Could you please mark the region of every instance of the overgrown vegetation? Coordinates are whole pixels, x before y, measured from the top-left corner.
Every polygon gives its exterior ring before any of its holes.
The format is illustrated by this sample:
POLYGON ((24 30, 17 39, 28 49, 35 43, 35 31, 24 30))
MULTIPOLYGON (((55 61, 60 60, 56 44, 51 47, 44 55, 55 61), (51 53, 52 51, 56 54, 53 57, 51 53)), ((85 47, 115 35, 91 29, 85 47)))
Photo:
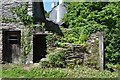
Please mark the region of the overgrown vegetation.
POLYGON ((99 71, 94 69, 89 68, 85 66, 77 66, 77 65, 73 68, 43 68, 37 67, 33 68, 32 69, 33 65, 29 65, 25 66, 26 65, 4 65, 3 68, 2 77, 5 78, 116 78, 118 77, 118 73, 116 72, 111 73, 111 72, 106 70, 102 72, 99 71), (27 67, 27 66, 29 66, 29 70, 25 68, 27 67))
MULTIPOLYGON (((65 47, 64 43, 70 43, 87 45, 86 42, 91 33, 98 31, 103 31, 105 34, 105 48, 106 60, 108 63, 117 64, 118 64, 119 67, 120 61, 120 29, 119 24, 120 24, 118 16, 119 17, 120 16, 118 12, 119 11, 118 4, 119 3, 102 3, 100 2, 96 3, 93 2, 89 3, 70 3, 68 7, 68 12, 65 16, 63 20, 68 27, 68 29, 60 28, 63 30, 64 36, 65 37, 56 36, 56 34, 53 34, 56 47, 65 47)), ((51 78, 70 77, 72 78, 77 77, 75 78, 82 77, 98 77, 102 78, 105 77, 109 78, 112 77, 116 77, 118 76, 117 72, 113 72, 112 74, 110 69, 114 66, 108 65, 108 68, 110 71, 100 72, 97 70, 91 69, 87 67, 82 67, 78 66, 73 68, 73 70, 68 68, 46 68, 47 65, 47 67, 64 67, 64 63, 63 61, 64 57, 62 56, 65 54, 56 52, 56 53, 47 55, 48 59, 49 59, 48 62, 42 64, 45 68, 35 68, 28 71, 20 67, 11 68, 3 69, 3 77, 31 77, 29 78, 36 77, 53 77, 51 78)), ((18 6, 18 7, 11 11, 19 17, 19 21, 15 21, 18 19, 14 18, 12 20, 4 18, 3 21, 8 22, 23 22, 24 25, 28 28, 28 32, 23 32, 22 34, 21 45, 23 49, 23 55, 25 59, 31 50, 31 39, 33 27, 33 18, 27 14, 27 9, 28 7, 27 2, 26 4, 18 6)), ((54 40, 50 36, 48 36, 48 38, 50 41, 54 40)))
MULTIPOLYGON (((104 2, 106 3, 100 2, 88 2, 78 3, 70 2, 72 3, 68 3, 68 11, 66 15, 64 16, 63 20, 68 27, 69 28, 65 28, 61 27, 61 29, 64 35, 63 37, 58 36, 55 34, 51 36, 53 37, 47 37, 48 39, 48 43, 55 43, 53 46, 57 48, 57 47, 61 47, 63 48, 65 47, 65 43, 83 44, 81 45, 86 46, 87 46, 86 41, 91 34, 92 33, 99 31, 105 32, 104 33, 105 44, 105 48, 106 64, 107 62, 106 68, 110 70, 110 71, 114 71, 113 65, 114 66, 120 64, 120 36, 119 17, 120 15, 118 11, 119 11, 119 9, 118 2, 104 2)), ((95 54, 91 60, 91 64, 95 62, 97 60, 94 60, 96 55, 95 54)), ((98 47, 95 48, 96 53, 98 52, 96 48, 98 47)), ((47 46, 49 47, 49 46, 51 47, 51 45, 47 46)))
POLYGON ((46 68, 55 67, 53 68, 57 67, 61 67, 61 68, 65 67, 65 62, 64 58, 65 60, 64 52, 54 52, 49 54, 47 54, 45 59, 44 57, 40 62, 40 65, 44 68, 45 68, 48 67, 46 68))
POLYGON ((31 51, 32 47, 31 44, 31 40, 32 34, 33 26, 30 25, 28 29, 27 28, 27 32, 22 32, 21 41, 22 52, 22 56, 21 56, 23 59, 23 64, 25 62, 28 55, 31 51))
POLYGON ((105 47, 106 61, 109 63, 118 64, 116 63, 120 64, 120 28, 117 22, 119 22, 119 18, 120 14, 118 13, 119 9, 118 4, 117 2, 111 2, 113 3, 107 2, 106 3, 100 2, 89 2, 77 3, 71 2, 73 3, 69 3, 68 10, 68 11, 63 20, 68 27, 67 31, 66 29, 65 32, 64 37, 60 38, 57 41, 57 43, 64 43, 68 42, 70 43, 81 44, 86 45, 86 41, 90 35, 90 34, 95 32, 98 31, 103 31, 105 34, 105 47))
POLYGON ((23 64, 26 60, 27 56, 30 52, 32 48, 31 43, 31 38, 32 40, 31 36, 32 38, 33 26, 33 17, 28 15, 27 12, 28 14, 28 3, 23 3, 25 4, 21 4, 21 5, 16 7, 15 9, 11 10, 13 14, 14 15, 18 15, 16 16, 20 19, 18 20, 23 23, 26 27, 25 30, 26 28, 26 32, 23 31, 22 33, 21 42, 22 52, 23 56, 22 54, 23 62, 23 64))
POLYGON ((16 18, 19 18, 19 21, 23 23, 25 25, 31 25, 33 22, 33 17, 28 15, 28 3, 27 2, 22 4, 21 4, 13 9, 11 9, 11 11, 13 15, 17 15, 17 17, 15 18, 15 22, 17 19, 16 18))

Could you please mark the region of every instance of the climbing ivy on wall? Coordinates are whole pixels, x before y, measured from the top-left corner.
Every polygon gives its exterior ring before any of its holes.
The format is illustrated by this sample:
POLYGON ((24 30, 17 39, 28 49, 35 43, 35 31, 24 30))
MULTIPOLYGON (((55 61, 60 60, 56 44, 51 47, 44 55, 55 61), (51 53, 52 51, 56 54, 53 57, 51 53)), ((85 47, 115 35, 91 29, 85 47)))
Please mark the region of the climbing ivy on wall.
POLYGON ((23 30, 21 40, 22 54, 23 54, 22 57, 24 60, 23 61, 24 63, 26 59, 28 54, 31 52, 32 47, 31 43, 32 39, 32 34, 33 26, 31 25, 30 24, 28 29, 27 27, 27 32, 24 32, 23 30))
POLYGON ((32 48, 31 43, 32 36, 33 26, 33 17, 28 15, 27 12, 28 14, 28 3, 23 3, 25 4, 21 4, 21 5, 16 7, 12 12, 14 13, 12 14, 16 14, 19 18, 20 20, 26 27, 24 31, 23 30, 21 40, 22 54, 23 54, 22 57, 24 60, 25 62, 25 58, 26 59, 28 54, 30 53, 32 48))
POLYGON ((16 9, 11 10, 14 16, 16 13, 17 17, 19 17, 19 20, 23 23, 25 24, 23 25, 29 25, 33 23, 33 17, 28 15, 28 3, 27 2, 22 4, 21 4, 15 8, 16 9))

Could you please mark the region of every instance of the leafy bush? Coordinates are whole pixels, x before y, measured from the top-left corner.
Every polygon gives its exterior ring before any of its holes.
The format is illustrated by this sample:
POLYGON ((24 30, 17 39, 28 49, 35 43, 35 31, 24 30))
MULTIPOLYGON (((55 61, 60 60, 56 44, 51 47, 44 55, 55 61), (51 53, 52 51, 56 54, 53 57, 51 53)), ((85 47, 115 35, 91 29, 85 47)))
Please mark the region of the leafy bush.
POLYGON ((49 59, 45 58, 42 58, 39 63, 41 67, 42 68, 46 68, 51 67, 51 65, 49 59))
POLYGON ((40 65, 45 68, 46 67, 65 67, 64 58, 65 60, 64 52, 57 52, 55 53, 51 53, 46 56, 46 58, 44 58, 40 61, 40 65), (43 61, 43 59, 44 59, 44 60, 43 61))

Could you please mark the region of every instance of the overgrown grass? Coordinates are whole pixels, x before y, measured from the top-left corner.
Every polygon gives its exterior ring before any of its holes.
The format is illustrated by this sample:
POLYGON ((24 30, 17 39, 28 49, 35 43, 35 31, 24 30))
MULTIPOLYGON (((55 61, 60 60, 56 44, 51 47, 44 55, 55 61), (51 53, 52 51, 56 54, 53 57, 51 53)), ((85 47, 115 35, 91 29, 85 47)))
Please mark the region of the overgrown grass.
POLYGON ((118 77, 118 73, 117 71, 113 72, 108 71, 106 70, 102 72, 99 71, 94 69, 89 68, 85 66, 76 66, 73 68, 46 68, 34 67, 33 69, 32 65, 29 65, 28 68, 30 69, 25 69, 25 67, 20 65, 4 65, 3 68, 2 73, 2 77, 5 78, 114 78, 118 77))

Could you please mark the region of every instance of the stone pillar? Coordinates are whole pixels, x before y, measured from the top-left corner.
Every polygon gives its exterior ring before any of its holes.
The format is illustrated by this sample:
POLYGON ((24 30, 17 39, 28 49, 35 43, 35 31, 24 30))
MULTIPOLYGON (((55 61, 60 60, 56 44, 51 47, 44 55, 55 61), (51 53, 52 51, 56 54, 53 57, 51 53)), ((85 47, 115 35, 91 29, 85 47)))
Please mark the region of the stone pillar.
POLYGON ((102 72, 105 68, 105 60, 104 47, 104 37, 103 32, 99 32, 99 50, 100 62, 100 69, 102 72))

